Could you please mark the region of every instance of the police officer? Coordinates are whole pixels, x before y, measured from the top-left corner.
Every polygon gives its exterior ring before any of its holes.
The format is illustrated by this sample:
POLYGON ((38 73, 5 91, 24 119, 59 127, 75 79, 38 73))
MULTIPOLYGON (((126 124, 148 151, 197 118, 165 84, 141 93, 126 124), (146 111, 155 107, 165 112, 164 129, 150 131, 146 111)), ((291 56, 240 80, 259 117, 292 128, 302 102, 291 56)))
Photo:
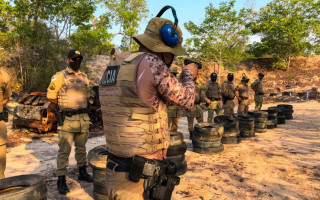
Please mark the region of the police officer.
POLYGON ((189 129, 190 137, 191 140, 193 135, 192 135, 194 128, 194 119, 195 117, 198 123, 204 122, 203 121, 203 112, 200 105, 201 101, 201 88, 198 83, 195 83, 195 99, 194 106, 190 109, 192 110, 187 111, 188 131, 189 129))
POLYGON ((210 76, 210 80, 204 85, 204 89, 202 91, 202 96, 203 98, 206 102, 208 106, 208 120, 207 120, 210 124, 213 120, 214 114, 215 111, 217 115, 221 115, 223 114, 223 110, 220 102, 221 100, 221 89, 219 85, 216 81, 217 79, 217 75, 216 73, 212 73, 210 76))
POLYGON ((248 107, 249 89, 248 84, 249 80, 245 74, 244 73, 240 84, 236 86, 235 91, 236 89, 236 93, 235 94, 237 98, 239 103, 238 108, 238 114, 248 114, 248 107))
POLYGON ((255 105, 255 109, 256 111, 261 110, 263 102, 263 94, 264 96, 263 87, 263 83, 262 81, 264 77, 264 75, 263 73, 259 73, 258 75, 258 79, 257 79, 251 84, 251 88, 253 89, 255 93, 254 97, 255 105))
POLYGON ((107 147, 109 151, 106 172, 106 189, 109 199, 132 199, 136 200, 149 199, 170 199, 175 185, 179 184, 179 178, 175 176, 169 176, 175 167, 172 163, 168 164, 164 161, 169 143, 169 133, 167 127, 167 112, 166 103, 173 103, 184 109, 190 109, 194 103, 194 81, 198 73, 196 64, 190 64, 183 67, 178 79, 172 75, 168 69, 176 56, 188 54, 181 46, 182 40, 182 33, 177 23, 177 19, 174 10, 175 23, 160 17, 166 9, 173 7, 167 6, 161 10, 157 16, 149 21, 144 34, 132 37, 140 46, 139 51, 132 54, 124 59, 120 57, 114 49, 111 53, 112 57, 111 62, 104 73, 101 80, 99 90, 107 147))
POLYGON ((65 175, 67 174, 68 158, 70 154, 73 140, 75 144, 75 156, 79 170, 78 180, 83 180, 87 182, 93 182, 93 178, 86 171, 86 165, 87 161, 86 156, 86 149, 85 145, 88 139, 89 125, 89 119, 87 106, 90 93, 89 81, 86 75, 79 70, 83 57, 79 50, 71 49, 68 54, 67 62, 69 65, 66 69, 57 73, 52 77, 51 82, 47 90, 47 98, 53 103, 58 106, 57 117, 58 115, 59 128, 58 126, 59 134, 59 149, 57 157, 57 169, 56 174, 58 177, 58 190, 60 194, 65 194, 70 191, 66 183, 65 175))
MULTIPOLYGON (((177 132, 178 128, 178 123, 180 115, 180 110, 178 106, 172 103, 169 103, 167 111, 168 111, 168 128, 170 132, 177 132)), ((178 67, 174 66, 173 66, 169 68, 170 72, 176 77, 178 73, 178 67)))
POLYGON ((6 109, 4 108, 12 94, 10 83, 10 77, 8 72, 3 69, 0 69, 0 89, 1 87, 0 94, 0 179, 1 179, 5 178, 4 173, 6 166, 6 154, 7 134, 7 130, 5 122, 6 121, 8 120, 8 113, 6 109))
POLYGON ((235 103, 234 105, 235 89, 233 83, 234 78, 233 73, 229 73, 227 77, 227 79, 222 85, 222 96, 224 112, 224 115, 228 116, 232 118, 233 118, 235 103))

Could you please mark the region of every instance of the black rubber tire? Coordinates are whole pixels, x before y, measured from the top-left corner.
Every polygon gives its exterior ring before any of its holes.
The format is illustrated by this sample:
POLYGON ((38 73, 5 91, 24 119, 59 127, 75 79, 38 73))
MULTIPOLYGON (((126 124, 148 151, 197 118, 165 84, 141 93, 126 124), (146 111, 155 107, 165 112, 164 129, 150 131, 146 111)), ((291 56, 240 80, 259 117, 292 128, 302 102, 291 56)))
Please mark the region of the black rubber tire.
POLYGON ((214 141, 221 140, 222 136, 223 135, 211 136, 205 135, 201 133, 195 132, 193 132, 193 139, 195 139, 199 141, 214 141))
POLYGON ((93 157, 99 156, 106 157, 107 157, 108 153, 107 146, 105 145, 101 145, 96 147, 95 147, 89 151, 87 157, 89 163, 90 161, 93 157))
POLYGON ((254 123, 252 124, 240 124, 240 128, 239 126, 240 131, 243 130, 249 130, 253 129, 255 124, 254 123))
POLYGON ((108 194, 107 191, 106 187, 105 176, 103 176, 104 180, 98 180, 94 179, 93 185, 94 189, 94 193, 95 192, 101 195, 106 195, 108 194))
POLYGON ((187 146, 185 142, 182 143, 182 144, 174 146, 169 146, 167 153, 167 155, 168 157, 173 156, 181 155, 185 153, 187 148, 187 146))
POLYGON ((259 128, 255 128, 254 131, 258 133, 263 133, 267 131, 267 128, 262 128, 264 129, 259 128))
POLYGON ((193 146, 199 148, 214 148, 219 147, 221 143, 221 138, 220 140, 212 141, 201 141, 194 139, 192 141, 193 146))
POLYGON ((295 112, 292 110, 285 110, 284 113, 284 115, 291 115, 295 112))
POLYGON ((287 120, 292 120, 293 119, 293 115, 286 115, 285 118, 287 120))
POLYGON ((94 200, 105 200, 109 199, 107 195, 103 195, 95 192, 93 192, 94 200))
POLYGON ((222 137, 221 142, 221 143, 226 144, 239 144, 241 141, 241 137, 239 136, 235 136, 237 137, 222 137))
POLYGON ((46 199, 47 191, 45 179, 43 176, 35 174, 30 174, 28 175, 24 175, 11 177, 0 180, 0 199, 7 200, 38 200, 42 200, 46 199))
POLYGON ((277 118, 278 114, 279 113, 272 113, 268 115, 268 118, 277 118))
POLYGON ((275 127, 275 125, 267 125, 267 129, 274 129, 275 127))
POLYGON ((93 176, 94 180, 103 181, 105 180, 105 174, 106 168, 101 170, 102 169, 92 168, 93 176))
POLYGON ((271 109, 272 108, 269 109, 268 107, 268 110, 261 110, 267 112, 268 112, 268 116, 270 116, 272 114, 277 114, 278 113, 278 109, 277 108, 271 109))
POLYGON ((225 124, 224 127, 224 133, 228 133, 239 132, 239 123, 238 121, 234 124, 235 123, 229 124, 225 124))
POLYGON ((255 136, 255 134, 254 130, 248 130, 250 131, 245 130, 247 131, 242 131, 241 130, 240 135, 242 138, 253 137, 255 136))
POLYGON ((279 104, 276 106, 280 109, 287 110, 293 110, 293 106, 289 104, 279 104))
POLYGON ((252 112, 249 112, 247 113, 255 118, 267 118, 268 114, 268 112, 260 111, 256 111, 252 112))
POLYGON ((277 113, 281 112, 281 109, 277 108, 279 107, 273 106, 275 107, 270 107, 268 108, 268 112, 277 112, 277 113))
POLYGON ((194 132, 196 132, 203 135, 214 136, 222 136, 224 131, 224 129, 222 125, 221 124, 217 124, 211 123, 202 122, 202 123, 195 124, 194 128, 194 132))
POLYGON ((236 118, 232 118, 232 119, 228 116, 220 115, 222 116, 217 116, 214 118, 214 122, 218 124, 222 124, 224 128, 224 134, 226 133, 230 133, 239 132, 239 122, 236 118))
POLYGON ((239 135, 240 134, 240 130, 238 127, 238 130, 233 132, 224 133, 223 136, 224 137, 235 137, 239 135))
POLYGON ((256 123, 255 122, 254 127, 261 128, 262 128, 262 129, 266 127, 266 122, 264 123, 256 123))
POLYGON ((254 122, 257 123, 265 123, 267 120, 267 118, 255 118, 254 122))
POLYGON ((224 150, 224 146, 221 142, 221 145, 219 147, 215 148, 201 148, 193 147, 193 151, 197 153, 204 154, 216 154, 222 152, 224 150))
POLYGON ((185 160, 185 154, 180 155, 167 157, 167 160, 171 160, 176 163, 176 164, 181 163, 185 160))
POLYGON ((278 116, 277 117, 273 117, 273 115, 271 118, 269 115, 267 119, 270 120, 276 120, 278 116))
POLYGON ((278 119, 278 124, 285 124, 286 118, 285 120, 285 116, 279 117, 278 115, 277 121, 278 119))
POLYGON ((183 143, 183 134, 180 132, 170 132, 170 146, 174 146, 179 145, 183 143))
POLYGON ((180 176, 186 173, 187 171, 187 162, 185 161, 183 162, 178 165, 177 166, 177 170, 175 175, 178 176, 180 176))

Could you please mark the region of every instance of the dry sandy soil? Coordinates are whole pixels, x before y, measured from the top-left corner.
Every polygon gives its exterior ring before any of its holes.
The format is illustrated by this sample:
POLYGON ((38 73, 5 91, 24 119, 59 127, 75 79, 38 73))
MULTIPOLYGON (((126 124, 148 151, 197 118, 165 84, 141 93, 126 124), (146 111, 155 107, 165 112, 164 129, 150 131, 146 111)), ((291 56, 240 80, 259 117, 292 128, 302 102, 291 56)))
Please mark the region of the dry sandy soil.
MULTIPOLYGON (((215 155, 203 155, 192 152, 192 145, 190 139, 184 139, 188 146, 186 157, 188 164, 188 172, 181 177, 181 184, 176 187, 172 199, 177 200, 183 199, 196 200, 229 199, 320 199, 320 104, 315 101, 300 103, 291 103, 294 107, 294 120, 287 121, 286 125, 279 125, 277 129, 270 129, 266 133, 256 134, 255 138, 245 139, 239 144, 225 145, 225 149, 222 153, 215 155)), ((56 178, 53 174, 57 164, 55 160, 58 148, 56 134, 52 137, 35 139, 25 138, 19 138, 27 142, 8 149, 6 177, 24 174, 37 173, 47 176, 48 199, 92 199, 92 184, 77 181, 77 173, 73 150, 70 159, 70 167, 67 181, 71 191, 67 196, 60 196, 56 190, 56 178)), ((87 150, 106 142, 103 137, 90 138, 87 144, 87 150)), ((188 138, 186 118, 181 118, 179 130, 184 133, 184 137, 188 138)), ((274 105, 268 103, 264 108, 274 105)))

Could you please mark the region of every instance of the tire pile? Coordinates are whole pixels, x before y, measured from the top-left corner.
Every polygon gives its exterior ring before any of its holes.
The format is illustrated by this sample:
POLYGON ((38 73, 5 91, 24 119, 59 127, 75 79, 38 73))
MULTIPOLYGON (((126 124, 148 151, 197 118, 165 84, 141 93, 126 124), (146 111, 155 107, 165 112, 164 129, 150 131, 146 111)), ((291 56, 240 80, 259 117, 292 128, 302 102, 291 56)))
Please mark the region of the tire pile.
POLYGON ((179 176, 184 174, 187 170, 187 163, 185 159, 185 154, 187 147, 186 143, 183 140, 183 134, 180 132, 170 132, 170 145, 167 152, 167 160, 170 160, 176 163, 177 169, 176 175, 179 176))
POLYGON ((223 126, 224 128, 224 132, 221 141, 222 144, 239 144, 241 141, 239 126, 239 121, 235 118, 232 119, 228 116, 220 115, 222 116, 217 116, 214 118, 214 122, 223 126))
POLYGON ((289 120, 293 119, 293 114, 294 110, 293 112, 293 107, 292 105, 284 104, 280 104, 276 106, 281 110, 282 110, 283 114, 285 115, 285 119, 289 120))
POLYGON ((95 200, 101 200, 108 199, 106 187, 105 176, 106 166, 108 153, 106 145, 101 145, 91 149, 88 153, 88 157, 89 165, 92 169, 93 173, 93 180, 94 178, 93 187, 94 185, 93 195, 95 200))
POLYGON ((263 110, 267 112, 268 112, 268 119, 266 123, 267 127, 267 129, 270 129, 277 128, 278 121, 277 117, 278 119, 278 113, 279 109, 272 108, 268 108, 268 110, 263 110))
POLYGON ((253 137, 255 136, 254 125, 254 117, 250 115, 236 114, 234 114, 234 117, 239 120, 239 124, 240 134, 241 137, 253 137))
POLYGON ((258 133, 263 133, 267 131, 267 123, 266 123, 268 119, 268 112, 260 111, 255 111, 253 112, 249 112, 248 114, 254 117, 254 131, 258 133))
POLYGON ((276 106, 274 107, 269 107, 268 110, 277 110, 277 121, 278 123, 276 124, 285 124, 286 120, 286 118, 283 111, 276 106))
POLYGON ((192 141, 193 147, 193 151, 198 153, 205 154, 213 154, 222 152, 224 149, 224 147, 221 141, 224 130, 224 128, 221 124, 207 123, 204 122, 202 123, 195 124, 194 129, 192 141))

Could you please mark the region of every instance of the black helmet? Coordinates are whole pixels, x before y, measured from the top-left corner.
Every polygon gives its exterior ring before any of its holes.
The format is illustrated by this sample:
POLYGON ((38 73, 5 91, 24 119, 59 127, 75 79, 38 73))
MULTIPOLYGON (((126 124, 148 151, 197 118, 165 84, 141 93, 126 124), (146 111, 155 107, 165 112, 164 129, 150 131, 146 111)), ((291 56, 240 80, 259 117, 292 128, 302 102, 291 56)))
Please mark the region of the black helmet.
POLYGON ((233 81, 234 77, 233 73, 229 73, 227 77, 228 81, 233 81))
POLYGON ((215 82, 217 79, 217 74, 215 72, 211 74, 210 77, 212 82, 215 82))
POLYGON ((258 76, 260 77, 264 77, 264 74, 263 73, 259 73, 258 76))

